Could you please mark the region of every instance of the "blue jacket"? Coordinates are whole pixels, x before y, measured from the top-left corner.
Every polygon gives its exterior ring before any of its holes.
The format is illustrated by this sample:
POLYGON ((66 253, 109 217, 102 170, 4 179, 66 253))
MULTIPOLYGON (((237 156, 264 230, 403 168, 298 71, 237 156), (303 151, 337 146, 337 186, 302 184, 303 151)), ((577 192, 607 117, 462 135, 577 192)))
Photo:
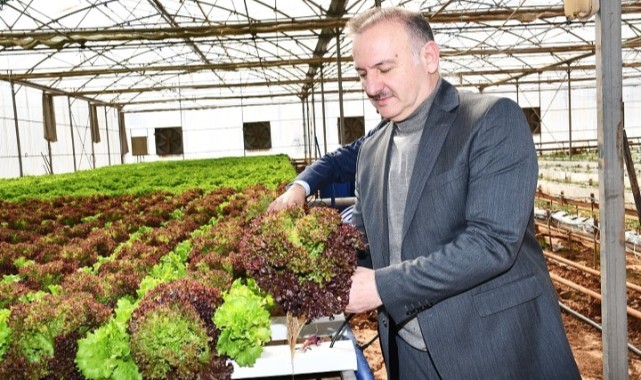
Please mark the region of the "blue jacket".
POLYGON ((296 177, 296 180, 301 180, 306 182, 310 187, 310 192, 313 193, 328 185, 338 182, 353 182, 355 178, 356 167, 356 163, 359 151, 363 141, 374 134, 389 122, 384 120, 371 130, 364 136, 347 145, 340 147, 336 151, 328 153, 321 158, 305 168, 305 170, 296 177))

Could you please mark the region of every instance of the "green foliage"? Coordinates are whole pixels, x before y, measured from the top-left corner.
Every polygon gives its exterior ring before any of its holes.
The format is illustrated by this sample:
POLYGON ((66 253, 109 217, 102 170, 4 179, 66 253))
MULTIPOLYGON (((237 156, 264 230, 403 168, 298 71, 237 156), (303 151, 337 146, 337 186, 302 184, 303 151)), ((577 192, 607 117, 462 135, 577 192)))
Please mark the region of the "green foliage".
POLYGON ((96 262, 91 266, 87 266, 80 269, 89 274, 96 274, 102 264, 110 262, 115 260, 121 250, 125 247, 129 247, 142 236, 153 231, 153 228, 146 226, 141 226, 137 231, 131 234, 128 240, 122 243, 116 247, 111 255, 107 257, 99 256, 96 262))
POLYGON ((31 292, 23 295, 18 298, 18 301, 24 303, 29 303, 36 302, 42 300, 42 298, 48 294, 47 292, 40 290, 41 291, 31 292))
POLYGON ((132 350, 136 351, 137 355, 145 365, 141 368, 145 379, 165 379, 171 370, 181 367, 192 367, 209 362, 211 353, 208 343, 209 339, 206 328, 194 309, 177 310, 169 305, 164 307, 160 307, 149 313, 146 317, 138 326, 135 338, 132 342, 132 350))
POLYGON ((30 266, 34 264, 35 262, 32 260, 27 260, 27 259, 23 257, 18 257, 20 258, 15 259, 13 263, 16 267, 17 268, 22 268, 30 266))
POLYGON ((184 215, 184 211, 181 209, 177 209, 172 212, 170 217, 171 217, 172 220, 180 220, 184 215))
POLYGON ((1 280, 0 281, 1 284, 10 284, 17 283, 21 281, 21 277, 18 275, 3 275, 1 280))
POLYGON ((281 262, 286 263, 287 267, 299 276, 301 280, 310 280, 320 284, 331 279, 333 274, 332 262, 320 257, 325 247, 325 243, 332 232, 336 230, 341 223, 340 216, 335 212, 325 212, 330 209, 312 208, 307 215, 303 209, 293 209, 263 217, 262 224, 262 234, 269 239, 268 244, 272 246, 277 253, 273 265, 278 266, 281 262))
POLYGON ((189 256, 191 249, 191 245, 189 241, 185 241, 178 244, 174 250, 161 258, 161 262, 153 267, 149 274, 143 279, 138 290, 138 294, 139 298, 143 298, 145 294, 159 284, 179 279, 185 277, 187 271, 186 262, 189 256))
POLYGON ((12 335, 12 331, 8 325, 9 318, 10 314, 10 310, 6 309, 2 309, 0 312, 0 360, 2 359, 9 348, 11 343, 12 335))
POLYGON ((75 342, 108 320, 110 312, 106 307, 97 303, 88 293, 75 293, 70 295, 58 296, 47 294, 29 304, 18 303, 12 306, 8 325, 12 332, 13 337, 9 349, 0 365, 0 378, 11 377, 19 367, 25 378, 44 378, 55 375, 59 378, 71 378, 77 375, 77 371, 73 364, 73 359, 76 355, 77 346, 75 342))
POLYGON ((75 361, 78 367, 86 378, 96 380, 103 379, 126 380, 142 379, 130 351, 130 339, 127 329, 127 325, 135 306, 132 302, 122 298, 118 303, 114 316, 105 324, 78 341, 78 351, 75 361))
POLYGON ((216 348, 219 353, 227 355, 233 359, 241 366, 252 366, 261 354, 263 345, 270 340, 270 315, 268 308, 273 307, 273 298, 265 293, 261 292, 254 280, 249 279, 245 286, 241 279, 237 279, 232 285, 231 289, 223 295, 224 302, 216 311, 214 318, 214 323, 221 331, 216 348))
POLYGON ((337 210, 326 207, 316 207, 311 209, 294 208, 275 213, 263 214, 251 222, 239 245, 239 256, 248 275, 256 280, 260 288, 270 293, 278 304, 286 311, 297 317, 302 316, 309 319, 332 315, 343 311, 348 302, 351 283, 351 276, 356 266, 356 251, 365 247, 363 237, 353 226, 343 224, 337 210))
POLYGON ((187 279, 183 279, 161 284, 149 291, 139 303, 130 320, 128 330, 131 335, 131 353, 145 379, 170 378, 196 379, 201 378, 226 378, 232 369, 231 365, 226 365, 224 358, 216 355, 215 346, 219 333, 211 319, 216 309, 222 301, 220 291, 202 285, 195 281, 187 279))
POLYGON ((165 191, 178 194, 188 189, 199 188, 207 190, 225 186, 239 190, 254 184, 261 183, 273 188, 282 183, 292 180, 296 173, 287 156, 283 155, 240 157, 197 160, 169 161, 118 165, 91 170, 65 174, 18 178, 14 179, 0 179, 0 199, 11 201, 18 201, 30 198, 51 199, 63 196, 86 196, 98 194, 113 196, 124 194, 144 194, 159 191, 165 191))

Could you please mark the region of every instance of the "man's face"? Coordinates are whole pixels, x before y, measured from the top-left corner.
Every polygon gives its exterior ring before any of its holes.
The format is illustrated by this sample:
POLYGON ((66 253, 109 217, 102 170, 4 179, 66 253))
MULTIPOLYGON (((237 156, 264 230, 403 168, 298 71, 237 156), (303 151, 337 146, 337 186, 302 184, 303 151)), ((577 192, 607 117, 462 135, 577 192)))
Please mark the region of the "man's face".
MULTIPOLYGON (((404 121, 431 94, 438 80, 438 48, 436 47, 436 58, 433 51, 425 48, 420 52, 415 52, 405 28, 401 23, 384 21, 374 25, 360 34, 355 36, 353 42, 353 59, 363 87, 370 100, 383 118, 395 121, 404 121), (436 77, 430 76, 430 72, 436 73, 436 77)), ((434 42, 429 42, 430 46, 436 46, 434 42)))

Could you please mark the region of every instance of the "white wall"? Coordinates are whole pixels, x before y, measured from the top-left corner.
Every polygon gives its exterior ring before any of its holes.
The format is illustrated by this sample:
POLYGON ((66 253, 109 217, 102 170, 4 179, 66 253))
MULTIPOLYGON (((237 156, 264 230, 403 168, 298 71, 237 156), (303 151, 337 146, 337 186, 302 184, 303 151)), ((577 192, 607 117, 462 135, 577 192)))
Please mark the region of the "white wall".
MULTIPOLYGON (((542 90, 539 96, 539 91, 519 92, 518 101, 522 107, 540 107, 542 116, 542 134, 534 137, 534 141, 546 143, 555 142, 566 142, 569 138, 570 107, 567 86, 564 85, 553 90, 542 90)), ((573 87, 571 95, 572 140, 597 140, 597 103, 596 88, 577 88, 573 87)), ((627 86, 623 88, 624 115, 624 125, 628 138, 637 138, 641 137, 641 84, 633 86, 627 86)), ((486 93, 507 97, 517 101, 515 87, 502 89, 506 92, 496 91, 486 91, 486 93)))
MULTIPOLYGON (((305 154, 304 142, 303 107, 300 101, 294 100, 287 104, 269 104, 261 106, 246 106, 242 108, 225 108, 201 110, 191 110, 145 113, 125 113, 129 139, 133 136, 148 136, 148 157, 135 157, 130 154, 125 156, 125 162, 152 161, 164 159, 186 159, 273 154, 286 154, 293 158, 303 158, 305 154), (164 127, 182 127, 184 154, 179 157, 157 157, 155 150, 154 129, 164 127), (265 151, 244 151, 243 131, 243 123, 269 121, 271 126, 272 149, 265 151)), ((356 99, 345 99, 344 108, 344 117, 364 117, 367 131, 376 126, 380 118, 368 100, 360 97, 356 99)), ((332 151, 339 147, 339 140, 337 122, 340 112, 337 101, 333 100, 325 105, 327 144, 327 150, 332 151)), ((313 117, 315 111, 316 135, 321 152, 325 152, 321 101, 317 99, 314 111, 310 102, 310 128, 313 132, 313 117)))
MULTIPOLYGON (((105 107, 98 107, 97 110, 101 142, 92 144, 89 128, 88 105, 86 101, 72 99, 71 107, 66 96, 54 96, 54 104, 58 141, 50 143, 53 173, 74 172, 74 158, 76 170, 94 169, 94 158, 96 167, 121 164, 117 117, 117 112, 112 108, 107 108, 107 113, 105 117, 105 107)), ((46 163, 49 158, 49 146, 44 138, 42 102, 42 91, 16 85, 15 89, 16 93, 15 97, 22 163, 23 176, 39 175, 46 174, 48 169, 46 163)), ((16 135, 12 93, 9 83, 0 82, 0 151, 0 178, 14 178, 20 176, 20 163, 18 157, 18 140, 16 135)))

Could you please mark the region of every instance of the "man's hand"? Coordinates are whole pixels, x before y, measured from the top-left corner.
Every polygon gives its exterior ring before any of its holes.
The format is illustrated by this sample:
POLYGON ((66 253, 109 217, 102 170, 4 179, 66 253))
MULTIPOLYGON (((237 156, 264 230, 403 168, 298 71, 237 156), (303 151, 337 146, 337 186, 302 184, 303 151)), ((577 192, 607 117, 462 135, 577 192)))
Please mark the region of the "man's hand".
POLYGON ((306 196, 306 191, 304 187, 296 183, 291 186, 282 194, 269 205, 267 212, 274 212, 279 211, 283 209, 301 206, 305 204, 306 196))
POLYGON ((375 280, 375 274, 374 270, 358 266, 352 277, 352 283, 349 297, 349 302, 345 311, 348 313, 360 313, 374 309, 382 305, 382 301, 378 293, 375 280))

